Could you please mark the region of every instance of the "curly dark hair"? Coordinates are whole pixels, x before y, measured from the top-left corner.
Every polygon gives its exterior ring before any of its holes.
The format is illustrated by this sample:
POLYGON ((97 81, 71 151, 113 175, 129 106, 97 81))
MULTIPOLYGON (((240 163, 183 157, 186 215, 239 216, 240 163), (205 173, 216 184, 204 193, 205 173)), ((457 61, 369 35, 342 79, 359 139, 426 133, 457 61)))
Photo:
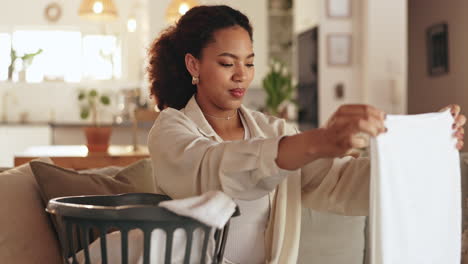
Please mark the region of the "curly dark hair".
POLYGON ((253 30, 248 18, 241 12, 225 5, 218 5, 214 6, 198 6, 191 9, 179 19, 175 26, 172 26, 163 31, 161 35, 153 42, 149 50, 149 62, 148 71, 151 93, 154 96, 159 109, 163 109, 167 107, 178 109, 184 108, 188 101, 196 91, 196 86, 191 84, 191 76, 186 68, 185 61, 185 56, 188 52, 199 60, 202 54, 202 50, 211 42, 214 41, 214 32, 218 30, 235 26, 240 26, 246 30, 253 42, 252 32, 253 30))

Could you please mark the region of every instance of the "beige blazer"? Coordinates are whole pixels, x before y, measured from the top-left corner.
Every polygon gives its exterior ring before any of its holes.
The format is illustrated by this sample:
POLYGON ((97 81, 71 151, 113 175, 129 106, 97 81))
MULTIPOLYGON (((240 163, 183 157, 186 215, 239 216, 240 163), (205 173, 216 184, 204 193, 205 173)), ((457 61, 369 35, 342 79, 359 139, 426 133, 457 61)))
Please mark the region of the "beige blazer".
POLYGON ((223 142, 206 120, 193 96, 184 109, 178 110, 168 108, 161 112, 150 131, 148 141, 157 190, 175 199, 198 195, 209 190, 221 190, 233 198, 250 200, 257 199, 270 193, 272 207, 266 233, 267 263, 297 263, 301 223, 301 206, 317 210, 349 215, 367 215, 369 203, 369 160, 347 157, 339 159, 319 159, 298 170, 290 171, 279 168, 275 161, 278 149, 278 142, 282 137, 297 133, 296 129, 283 120, 250 110, 242 105, 240 109, 251 133, 251 140, 223 142))

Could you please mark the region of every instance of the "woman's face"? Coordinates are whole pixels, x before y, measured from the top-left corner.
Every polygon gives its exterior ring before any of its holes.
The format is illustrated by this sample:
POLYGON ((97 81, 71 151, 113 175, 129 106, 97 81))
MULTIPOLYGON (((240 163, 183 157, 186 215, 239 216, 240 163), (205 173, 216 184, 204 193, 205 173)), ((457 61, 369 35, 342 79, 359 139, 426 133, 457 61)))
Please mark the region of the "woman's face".
POLYGON ((240 107, 243 98, 254 76, 254 60, 253 45, 248 33, 246 30, 239 26, 232 27, 219 30, 214 33, 214 42, 210 42, 202 51, 201 57, 198 62, 199 74, 199 82, 197 90, 197 101, 205 112, 211 113, 234 110, 240 107))

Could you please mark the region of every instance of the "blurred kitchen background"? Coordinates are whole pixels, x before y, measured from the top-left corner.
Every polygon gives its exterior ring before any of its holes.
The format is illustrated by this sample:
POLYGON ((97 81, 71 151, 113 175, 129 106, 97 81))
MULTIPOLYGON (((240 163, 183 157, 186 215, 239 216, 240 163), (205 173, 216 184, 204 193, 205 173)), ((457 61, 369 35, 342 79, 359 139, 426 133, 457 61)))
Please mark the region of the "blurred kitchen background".
MULTIPOLYGON (((154 104, 150 98, 145 73, 147 48, 163 29, 172 24, 180 15, 196 4, 226 4, 245 12, 253 23, 256 76, 245 99, 246 106, 264 111, 266 96, 262 81, 271 69, 270 64, 273 59, 280 60, 291 74, 291 80, 297 88, 292 101, 281 106, 288 110, 284 116, 304 129, 320 126, 343 103, 369 103, 393 114, 416 113, 434 111, 450 103, 457 103, 468 109, 468 90, 464 88, 468 83, 468 74, 464 74, 467 53, 463 49, 468 43, 468 35, 462 32, 468 25, 468 19, 462 12, 468 8, 468 2, 460 0, 445 1, 423 0, 197 0, 1 0, 0 17, 0 167, 12 167, 15 153, 21 152, 31 146, 46 145, 80 145, 86 141, 81 127, 91 124, 91 119, 82 119, 82 105, 78 99, 80 92, 94 91, 109 98, 110 105, 99 107, 100 123, 113 126, 111 144, 131 144, 135 140, 132 130, 135 109, 154 109, 154 104)), ((152 122, 142 122, 137 132, 137 142, 144 144, 152 122)))

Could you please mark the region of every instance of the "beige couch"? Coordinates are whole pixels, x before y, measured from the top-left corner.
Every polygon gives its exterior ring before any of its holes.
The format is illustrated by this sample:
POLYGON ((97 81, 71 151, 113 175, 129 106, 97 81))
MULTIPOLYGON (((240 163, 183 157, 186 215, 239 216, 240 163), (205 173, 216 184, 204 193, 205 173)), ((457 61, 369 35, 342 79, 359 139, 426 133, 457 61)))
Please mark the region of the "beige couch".
MULTIPOLYGON (((109 186, 115 186, 115 181, 130 183, 134 185, 136 191, 149 191, 138 185, 151 185, 139 176, 146 175, 146 179, 152 178, 149 169, 151 165, 148 160, 143 160, 138 164, 119 169, 117 176, 114 169, 109 171, 105 168, 99 171, 76 174, 42 164, 40 167, 47 169, 40 178, 35 177, 28 164, 0 173, 0 228, 0 263, 11 263, 20 264, 24 263, 53 264, 61 263, 60 247, 54 226, 50 218, 44 210, 45 205, 44 196, 45 191, 50 195, 58 195, 64 192, 74 195, 80 192, 89 192, 81 194, 92 194, 97 190, 80 189, 79 184, 63 184, 63 182, 71 182, 75 178, 79 178, 85 182, 87 178, 92 178, 94 182, 100 182, 108 192, 122 191, 118 189, 109 190, 109 186), (58 190, 54 190, 46 180, 57 182, 62 185, 58 190), (39 185, 36 178, 41 180, 39 185), (136 175, 140 177, 131 178, 136 175)), ((362 264, 365 253, 365 217, 347 217, 317 213, 305 210, 303 216, 304 225, 302 230, 301 249, 299 263, 348 264, 362 264)), ((466 179, 468 175, 468 152, 461 156, 462 172, 463 197, 467 196, 468 184, 466 179)), ((51 159, 41 159, 46 163, 51 163, 51 159)), ((464 219, 468 219, 466 210, 464 210, 464 219)), ((468 227, 466 220, 463 227, 468 227)))
POLYGON ((53 227, 44 209, 37 183, 29 167, 23 166, 3 172, 0 178, 0 208, 3 212, 0 215, 0 258, 2 263, 46 263, 57 264, 62 263, 60 256, 60 247, 53 227))
POLYGON ((154 185, 150 160, 143 160, 123 168, 113 167, 84 171, 79 173, 50 165, 52 160, 45 158, 40 158, 41 163, 35 162, 35 167, 26 164, 0 173, 0 263, 29 264, 33 263, 42 264, 58 264, 62 263, 60 246, 54 224, 50 217, 45 211, 45 199, 59 196, 67 196, 83 194, 108 194, 128 192, 154 192, 154 185), (33 174, 31 167, 35 169, 33 174))

